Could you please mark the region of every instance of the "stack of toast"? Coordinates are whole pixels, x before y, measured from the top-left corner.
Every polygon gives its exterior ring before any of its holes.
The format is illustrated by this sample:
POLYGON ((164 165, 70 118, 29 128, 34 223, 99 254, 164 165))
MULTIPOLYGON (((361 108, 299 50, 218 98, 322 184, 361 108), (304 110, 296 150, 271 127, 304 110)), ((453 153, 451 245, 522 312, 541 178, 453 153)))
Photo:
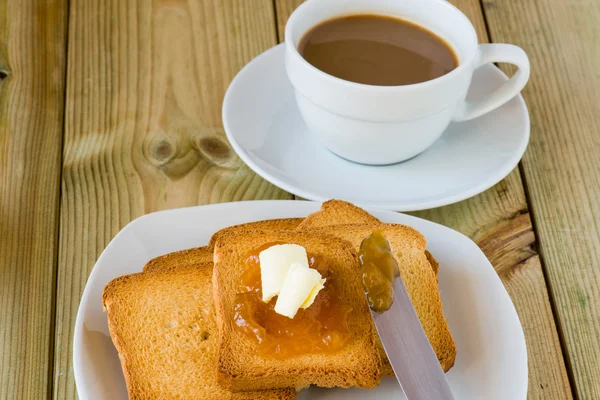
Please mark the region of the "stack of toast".
POLYGON ((170 253, 149 261, 140 273, 120 277, 110 282, 105 288, 102 302, 107 315, 111 336, 119 355, 130 399, 188 399, 295 399, 297 389, 311 385, 371 388, 377 386, 383 375, 394 375, 373 324, 364 292, 357 253, 363 239, 375 230, 383 233, 399 266, 400 273, 419 318, 444 371, 449 370, 454 364, 456 349, 443 314, 436 276, 439 264, 425 248, 426 242, 420 233, 407 226, 383 223, 365 211, 347 202, 331 200, 322 204, 321 210, 306 217, 261 221, 228 227, 214 234, 207 246, 170 253), (234 328, 234 301, 245 266, 244 261, 248 253, 268 243, 293 243, 303 246, 309 252, 327 257, 340 280, 341 296, 352 311, 348 321, 348 339, 341 348, 332 353, 311 352, 287 358, 270 357, 257 351, 256 342, 234 328))

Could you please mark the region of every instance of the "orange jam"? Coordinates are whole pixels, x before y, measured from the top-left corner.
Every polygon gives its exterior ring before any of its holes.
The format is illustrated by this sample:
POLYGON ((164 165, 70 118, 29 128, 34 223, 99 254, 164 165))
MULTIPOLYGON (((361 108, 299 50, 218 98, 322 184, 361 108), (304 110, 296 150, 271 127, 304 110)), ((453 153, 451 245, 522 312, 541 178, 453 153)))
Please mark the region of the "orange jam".
POLYGON ((247 266, 240 280, 240 292, 236 294, 234 318, 235 327, 257 341, 259 354, 281 358, 310 353, 331 353, 341 348, 348 341, 348 318, 352 308, 344 302, 338 294, 343 292, 338 288, 339 283, 336 279, 335 273, 330 269, 330 263, 324 256, 308 253, 309 267, 317 270, 326 280, 324 287, 318 294, 313 304, 305 309, 299 309, 293 320, 274 311, 276 297, 268 303, 262 302, 261 277, 259 252, 279 243, 269 243, 250 253, 245 261, 247 266))
POLYGON ((400 275, 398 265, 392 254, 389 243, 380 231, 374 231, 371 235, 367 236, 361 243, 359 251, 359 258, 362 270, 363 283, 366 291, 369 305, 372 310, 378 312, 383 312, 388 310, 392 306, 394 281, 400 275))

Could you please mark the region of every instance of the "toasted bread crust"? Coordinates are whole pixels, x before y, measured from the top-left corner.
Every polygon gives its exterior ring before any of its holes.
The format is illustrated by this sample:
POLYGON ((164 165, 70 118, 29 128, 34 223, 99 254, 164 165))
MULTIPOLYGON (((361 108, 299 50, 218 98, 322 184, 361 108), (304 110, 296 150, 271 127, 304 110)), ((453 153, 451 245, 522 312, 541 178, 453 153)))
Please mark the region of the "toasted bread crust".
POLYGON ((334 225, 339 225, 352 223, 361 224, 361 223, 368 224, 381 223, 378 219, 362 209, 346 201, 332 199, 323 203, 320 210, 307 216, 302 223, 298 224, 297 230, 308 230, 320 227, 334 225))
POLYGON ((275 219, 258 221, 235 225, 228 227, 216 232, 211 238, 208 245, 213 248, 220 237, 233 232, 258 230, 259 231, 280 231, 295 230, 304 220, 304 218, 287 218, 283 219, 275 219))
POLYGON ((192 265, 196 265, 210 263, 212 264, 213 258, 213 249, 206 246, 200 247, 183 250, 170 253, 151 259, 143 268, 142 272, 158 272, 168 270, 173 270, 181 268, 186 268, 192 265))
POLYGON ((220 236, 215 246, 215 267, 213 275, 213 282, 219 338, 218 366, 219 382, 235 391, 288 386, 300 387, 312 384, 325 387, 341 386, 346 387, 354 386, 372 388, 378 384, 381 374, 381 361, 376 348, 371 318, 359 273, 356 252, 350 244, 335 237, 304 232, 274 231, 250 231, 246 232, 231 232, 220 236), (334 274, 343 281, 344 292, 341 297, 350 304, 353 310, 349 319, 349 327, 352 337, 351 342, 335 353, 329 354, 306 354, 281 360, 258 355, 255 342, 233 327, 234 298, 239 289, 239 277, 244 270, 247 254, 260 246, 272 242, 296 243, 306 248, 309 252, 322 255, 331 261, 334 274))
POLYGON ((436 277, 439 271, 439 264, 438 262, 431 253, 427 250, 424 250, 425 254, 428 261, 431 266, 432 270, 433 270, 436 277))

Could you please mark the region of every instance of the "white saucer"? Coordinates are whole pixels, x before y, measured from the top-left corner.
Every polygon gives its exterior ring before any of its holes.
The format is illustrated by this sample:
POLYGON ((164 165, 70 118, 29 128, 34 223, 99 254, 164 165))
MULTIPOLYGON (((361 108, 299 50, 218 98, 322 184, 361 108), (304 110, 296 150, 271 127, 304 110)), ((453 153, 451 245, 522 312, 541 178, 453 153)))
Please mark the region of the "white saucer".
MULTIPOLYGON (((353 163, 336 156, 320 145, 304 124, 296 105, 291 84, 287 78, 284 66, 284 46, 278 45, 258 56, 241 70, 228 88, 223 105, 223 122, 227 136, 234 149, 245 163, 262 177, 287 191, 304 198, 322 201, 331 198, 343 199, 365 206, 371 206, 401 211, 411 211, 432 208, 457 202, 473 196, 491 187, 505 177, 518 163, 526 149, 529 138, 530 123, 527 108, 522 97, 518 96, 493 112, 471 121, 451 124, 441 138, 430 148, 416 157, 403 163, 386 166, 369 166, 353 163)), ((468 98, 472 100, 479 98, 500 86, 507 78, 499 69, 487 64, 476 71, 468 98)))
MULTIPOLYGON (((456 365, 446 374, 456 400, 525 400, 527 392, 528 372, 525 339, 516 311, 499 277, 479 247, 467 237, 446 227, 418 218, 394 212, 369 210, 383 222, 407 224, 417 229, 427 238, 427 246, 440 264, 438 278, 444 313, 457 348, 456 365)), ((102 310, 102 292, 107 283, 116 277, 141 271, 144 264, 152 258, 170 252, 206 244, 213 233, 227 226, 263 219, 303 217, 319 209, 320 203, 304 201, 251 201, 218 204, 162 211, 142 216, 124 227, 110 242, 97 261, 88 279, 80 304, 75 325, 73 354, 75 379, 79 398, 83 400, 127 400, 127 392, 117 353, 110 338, 106 314, 102 310)), ((297 400, 368 400, 406 400, 397 382, 388 376, 375 390, 310 388, 301 392, 297 400)))

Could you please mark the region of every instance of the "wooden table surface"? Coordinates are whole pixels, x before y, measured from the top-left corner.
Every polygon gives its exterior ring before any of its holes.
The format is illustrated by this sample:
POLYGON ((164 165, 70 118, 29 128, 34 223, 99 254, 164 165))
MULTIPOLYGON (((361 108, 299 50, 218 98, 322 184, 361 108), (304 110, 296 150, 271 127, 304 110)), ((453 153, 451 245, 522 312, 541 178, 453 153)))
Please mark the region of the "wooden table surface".
MULTIPOLYGON (((76 398, 72 357, 73 332, 77 308, 91 268, 109 240, 130 220, 154 210, 211 203, 255 199, 294 199, 291 195, 261 179, 239 160, 225 138, 221 122, 221 104, 226 87, 237 72, 256 55, 281 41, 286 19, 301 0, 1 0, 0 5, 0 399, 76 398)), ((600 0, 452 0, 476 25, 480 41, 509 42, 523 47, 531 59, 532 76, 523 94, 531 115, 531 143, 521 163, 507 178, 482 194, 454 205, 413 214, 457 229, 476 241, 492 262, 512 298, 525 331, 529 360, 529 399, 600 399, 600 96, 600 0)))

